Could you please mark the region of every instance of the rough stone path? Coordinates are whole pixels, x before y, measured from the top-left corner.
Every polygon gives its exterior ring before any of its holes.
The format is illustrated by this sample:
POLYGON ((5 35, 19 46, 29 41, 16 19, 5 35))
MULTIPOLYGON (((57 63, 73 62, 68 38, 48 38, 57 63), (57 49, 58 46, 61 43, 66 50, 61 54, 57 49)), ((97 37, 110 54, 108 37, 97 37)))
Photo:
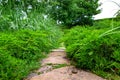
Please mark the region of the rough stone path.
POLYGON ((42 63, 42 67, 36 71, 34 72, 36 73, 31 73, 26 80, 106 80, 90 72, 76 69, 74 66, 70 66, 70 62, 69 61, 66 57, 66 53, 65 53, 64 49, 57 49, 55 50, 54 50, 50 53, 46 59, 42 59, 44 60, 40 63, 42 63))

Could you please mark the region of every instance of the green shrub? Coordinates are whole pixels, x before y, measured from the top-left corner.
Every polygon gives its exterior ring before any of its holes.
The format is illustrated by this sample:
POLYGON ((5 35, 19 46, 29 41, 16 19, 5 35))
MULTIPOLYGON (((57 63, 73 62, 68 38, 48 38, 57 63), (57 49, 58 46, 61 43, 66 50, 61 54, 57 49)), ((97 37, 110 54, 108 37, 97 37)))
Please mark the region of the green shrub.
POLYGON ((120 25, 119 21, 118 21, 114 19, 105 19, 101 20, 96 20, 94 23, 93 27, 91 28, 99 29, 112 28, 120 26, 120 25))
POLYGON ((120 53, 119 55, 120 49, 120 33, 118 31, 119 28, 114 29, 106 32, 106 29, 102 29, 96 30, 98 29, 93 29, 93 30, 88 28, 82 27, 78 27, 71 29, 69 33, 65 35, 65 44, 68 57, 73 60, 78 68, 87 69, 93 71, 99 71, 112 72, 116 74, 120 75, 120 53))
POLYGON ((42 58, 44 58, 47 53, 50 52, 51 49, 56 48, 59 44, 59 39, 60 35, 58 36, 56 35, 60 32, 53 32, 49 30, 39 30, 23 29, 19 29, 21 30, 12 31, 0 32, 0 80, 19 80, 23 78, 29 74, 31 70, 35 69, 36 68, 40 65, 39 62, 42 58))
MULTIPOLYGON (((1 17, 0 23, 1 27, 0 25, 0 80, 21 80, 28 75, 31 71, 32 70, 38 68, 39 64, 40 66, 39 59, 40 60, 45 57, 45 56, 51 49, 56 48, 59 46, 59 38, 61 37, 61 33, 59 29, 55 23, 55 21, 48 17, 46 18, 44 18, 45 14, 39 10, 35 6, 35 9, 34 10, 32 5, 32 9, 28 13, 27 10, 28 6, 26 6, 26 12, 25 10, 25 6, 23 10, 23 6, 25 5, 24 2, 20 3, 21 4, 23 3, 24 5, 16 5, 16 2, 14 5, 14 1, 8 1, 4 3, 4 0, 2 4, 2 1, 0 6, 1 12, 1 14, 0 19, 1 17)), ((40 10, 40 5, 39 8, 40 10)), ((43 5, 42 8, 43 10, 43 5)))
POLYGON ((23 77, 23 73, 25 73, 21 71, 25 71, 23 69, 26 67, 25 62, 21 60, 19 60, 13 57, 9 54, 10 53, 2 50, 0 50, 0 64, 1 62, 0 67, 0 80, 17 80, 22 77, 19 77, 22 75, 23 77))

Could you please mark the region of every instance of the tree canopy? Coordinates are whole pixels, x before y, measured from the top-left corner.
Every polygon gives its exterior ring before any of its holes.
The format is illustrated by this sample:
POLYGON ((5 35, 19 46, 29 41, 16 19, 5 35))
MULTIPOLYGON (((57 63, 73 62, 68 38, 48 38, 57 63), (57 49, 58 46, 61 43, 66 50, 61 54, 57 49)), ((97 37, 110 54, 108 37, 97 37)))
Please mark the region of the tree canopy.
POLYGON ((51 8, 49 12, 50 16, 51 16, 56 20, 60 22, 65 25, 69 26, 80 25, 92 25, 93 17, 93 15, 95 15, 99 13, 101 11, 97 9, 99 5, 98 2, 98 0, 53 0, 49 2, 51 3, 50 4, 51 8))
POLYGON ((1 8, 2 12, 1 14, 10 14, 12 12, 13 12, 12 14, 19 13, 24 14, 21 12, 25 12, 28 16, 30 14, 28 13, 32 11, 35 12, 40 13, 41 15, 41 13, 49 16, 60 23, 64 24, 65 26, 69 26, 69 27, 77 25, 92 25, 93 21, 93 15, 95 15, 99 13, 101 11, 97 9, 99 5, 98 2, 98 0, 4 0, 4 1, 2 0, 0 3, 2 5, 0 5, 2 9, 1 8))

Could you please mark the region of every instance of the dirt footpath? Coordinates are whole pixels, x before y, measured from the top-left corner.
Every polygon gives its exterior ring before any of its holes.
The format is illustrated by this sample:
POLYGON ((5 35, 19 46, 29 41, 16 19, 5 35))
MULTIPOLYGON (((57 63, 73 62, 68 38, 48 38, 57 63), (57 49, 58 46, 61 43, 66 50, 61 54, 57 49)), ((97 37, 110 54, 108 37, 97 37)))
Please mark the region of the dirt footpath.
POLYGON ((65 53, 64 49, 55 49, 57 50, 53 50, 48 56, 48 57, 41 62, 42 63, 42 67, 36 71, 34 72, 36 73, 31 73, 26 80, 106 80, 90 72, 85 71, 76 69, 74 66, 70 66, 70 62, 69 61, 66 57, 66 53, 65 53))

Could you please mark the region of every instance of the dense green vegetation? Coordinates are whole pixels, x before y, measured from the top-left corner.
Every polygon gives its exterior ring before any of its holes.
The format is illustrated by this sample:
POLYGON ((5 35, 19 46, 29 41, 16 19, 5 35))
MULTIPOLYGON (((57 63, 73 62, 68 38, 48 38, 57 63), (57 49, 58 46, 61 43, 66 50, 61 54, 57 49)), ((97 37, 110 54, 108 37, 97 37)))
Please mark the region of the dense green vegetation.
POLYGON ((58 38, 56 36, 58 35, 53 33, 55 32, 46 31, 42 30, 41 31, 39 30, 34 31, 29 29, 24 29, 26 30, 18 30, 11 32, 1 32, 0 35, 0 67, 0 79, 3 80, 18 80, 26 76, 27 76, 30 71, 31 70, 35 68, 40 65, 38 60, 39 60, 45 57, 45 54, 46 54, 50 51, 50 49, 54 48, 58 46, 58 41, 57 43, 58 38), (45 53, 44 55, 43 52, 45 53))
POLYGON ((14 1, 13 0, 9 0, 7 1, 2 1, 0 5, 1 12, 0 15, 0 57, 0 80, 20 80, 24 78, 33 70, 39 67, 40 65, 40 60, 44 58, 51 49, 56 48, 59 46, 59 39, 62 34, 59 28, 55 23, 55 22, 52 18, 46 17, 48 18, 44 18, 44 13, 43 7, 41 8, 40 6, 43 5, 39 3, 39 7, 38 5, 36 6, 32 6, 32 9, 29 9, 28 6, 36 4, 38 2, 30 1, 22 0, 19 2, 18 0, 14 1), (40 8, 38 10, 37 6, 38 7, 40 8))
MULTIPOLYGON (((103 21, 98 21, 93 25, 95 26, 77 26, 74 28, 73 28, 67 32, 64 39, 67 53, 67 55, 71 60, 75 62, 76 67, 83 69, 92 71, 99 75, 104 77, 107 78, 112 78, 111 76, 113 76, 115 74, 120 76, 120 53, 119 55, 120 49, 120 36, 119 38, 120 33, 119 31, 120 29, 119 25, 120 27, 119 21, 109 20, 101 20, 103 21), (109 24, 109 23, 113 23, 114 24, 109 24), (110 25, 114 25, 115 26, 112 26, 110 25)), ((115 79, 113 78, 114 80, 117 80, 115 79)), ((118 79, 119 80, 120 78, 118 79)))
POLYGON ((50 14, 50 16, 53 16, 51 17, 64 25, 68 27, 71 27, 77 25, 92 25, 93 23, 93 15, 95 15, 99 13, 101 11, 97 9, 99 5, 98 2, 98 0, 92 0, 88 1, 88 0, 87 1, 83 0, 51 0, 49 5, 51 6, 50 10, 48 10, 50 14))
MULTIPOLYGON (((120 31, 119 15, 119 11, 116 19, 111 19, 99 20, 94 22, 93 18, 93 14, 94 15, 98 14, 101 11, 97 9, 99 5, 97 0, 90 0, 92 1, 86 0, 1 0, 0 3, 0 10, 1 8, 0 15, 0 80, 20 80, 24 78, 32 71, 40 66, 40 60, 44 58, 50 51, 51 49, 59 47, 60 40, 62 35, 62 33, 59 27, 61 25, 72 29, 66 29, 62 28, 65 33, 63 40, 65 44, 67 55, 74 63, 76 67, 87 70, 89 70, 107 79, 120 80, 119 75, 120 77, 120 35, 120 31), (55 23, 57 22, 58 24, 55 23)), ((61 65, 54 66, 54 68, 56 68, 67 65, 63 64, 61 65)))

